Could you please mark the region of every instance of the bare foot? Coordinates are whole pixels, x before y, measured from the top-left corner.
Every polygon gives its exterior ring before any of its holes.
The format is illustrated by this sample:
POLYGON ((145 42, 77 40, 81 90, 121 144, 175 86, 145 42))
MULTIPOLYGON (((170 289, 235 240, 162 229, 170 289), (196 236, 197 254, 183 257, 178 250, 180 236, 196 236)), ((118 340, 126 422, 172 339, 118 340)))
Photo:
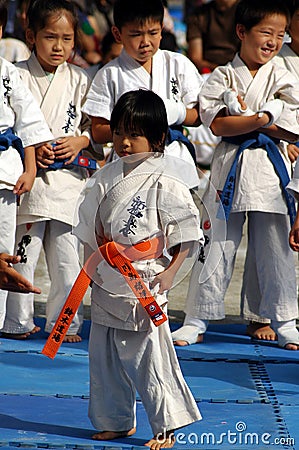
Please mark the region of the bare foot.
POLYGON ((250 321, 249 325, 248 325, 246 330, 246 334, 253 338, 260 340, 275 341, 277 338, 275 331, 268 324, 250 321))
POLYGON ((34 327, 31 331, 23 333, 7 333, 3 332, 1 333, 1 337, 9 339, 22 340, 27 339, 29 336, 34 334, 40 331, 41 329, 40 327, 36 326, 34 326, 34 327))
POLYGON ((151 450, 158 450, 161 448, 171 448, 174 446, 175 442, 175 438, 173 430, 172 431, 168 431, 163 433, 159 433, 147 442, 145 445, 146 446, 150 447, 151 450))
POLYGON ((82 340, 82 339, 79 335, 75 334, 77 335, 66 335, 64 338, 63 342, 71 343, 75 343, 83 341, 82 340))
MULTIPOLYGON (((185 346, 190 345, 188 341, 182 340, 177 340, 173 341, 173 344, 177 346, 185 346)), ((198 344, 198 343, 202 343, 204 338, 204 334, 198 334, 198 336, 195 343, 198 344)))
POLYGON ((107 441, 123 437, 131 436, 131 435, 135 434, 136 430, 135 426, 134 428, 131 429, 127 431, 121 431, 117 432, 113 431, 105 431, 97 433, 92 436, 92 439, 97 440, 107 440, 107 441))
POLYGON ((286 344, 284 348, 287 350, 291 350, 295 351, 299 350, 299 346, 295 344, 289 343, 290 344, 286 344))

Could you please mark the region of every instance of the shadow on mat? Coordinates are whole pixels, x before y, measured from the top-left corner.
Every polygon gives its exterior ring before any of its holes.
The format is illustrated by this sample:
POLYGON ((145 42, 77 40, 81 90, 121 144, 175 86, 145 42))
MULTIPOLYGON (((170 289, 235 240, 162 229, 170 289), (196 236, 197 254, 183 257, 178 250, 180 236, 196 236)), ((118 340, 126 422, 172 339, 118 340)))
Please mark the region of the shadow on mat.
MULTIPOLYGON (((32 432, 50 435, 62 436, 71 438, 84 439, 88 439, 94 443, 98 442, 100 446, 101 444, 105 445, 112 442, 127 444, 134 446, 144 446, 145 440, 133 437, 126 438, 116 439, 112 441, 96 441, 91 439, 91 436, 97 432, 93 429, 90 430, 81 428, 76 428, 65 426, 55 425, 22 420, 5 414, 0 414, 0 428, 7 429, 18 430, 22 430, 28 432, 32 432)), ((41 436, 36 436, 37 440, 41 440, 41 436)))

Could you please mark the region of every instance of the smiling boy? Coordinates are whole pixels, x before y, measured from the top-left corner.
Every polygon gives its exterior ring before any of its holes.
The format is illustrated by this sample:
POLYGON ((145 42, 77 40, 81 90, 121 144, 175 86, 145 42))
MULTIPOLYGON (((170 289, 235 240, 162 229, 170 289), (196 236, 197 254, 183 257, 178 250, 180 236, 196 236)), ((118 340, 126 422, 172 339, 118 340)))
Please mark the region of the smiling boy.
POLYGON ((241 43, 240 51, 231 63, 215 69, 204 86, 199 96, 202 122, 216 135, 223 137, 215 151, 211 169, 211 183, 205 195, 204 202, 210 217, 203 217, 203 226, 210 241, 206 249, 207 258, 203 267, 199 260, 195 263, 191 277, 186 306, 186 315, 184 326, 173 334, 173 339, 193 343, 201 339, 209 320, 218 320, 225 316, 224 297, 232 275, 236 253, 242 237, 243 223, 248 219, 248 244, 241 298, 241 306, 244 317, 252 321, 258 316, 271 318, 271 324, 278 337, 278 345, 289 350, 298 350, 299 336, 296 327, 296 318, 298 314, 296 278, 293 256, 288 244, 288 235, 290 228, 290 216, 294 217, 294 205, 285 191, 291 166, 284 144, 279 140, 294 141, 298 139, 299 129, 297 114, 299 103, 299 83, 286 69, 278 66, 273 60, 281 48, 289 19, 289 15, 285 2, 278 0, 241 0, 236 11, 236 30, 241 43), (228 228, 225 243, 220 237, 218 232, 221 222, 228 228), (199 284, 199 277, 203 269, 207 281, 199 284), (224 207, 225 217, 221 217, 220 201, 224 207), (215 188, 219 195, 215 196, 215 188))

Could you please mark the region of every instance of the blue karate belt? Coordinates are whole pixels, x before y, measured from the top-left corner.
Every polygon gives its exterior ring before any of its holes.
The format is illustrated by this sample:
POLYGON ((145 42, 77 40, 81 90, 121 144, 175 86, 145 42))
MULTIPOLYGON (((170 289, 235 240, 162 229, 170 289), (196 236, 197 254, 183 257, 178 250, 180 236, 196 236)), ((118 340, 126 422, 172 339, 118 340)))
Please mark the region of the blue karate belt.
POLYGON ((8 149, 8 148, 12 146, 13 147, 18 151, 21 157, 22 161, 24 161, 24 148, 21 139, 17 136, 13 132, 12 128, 8 128, 6 131, 0 134, 0 151, 4 151, 8 149))
POLYGON ((290 180, 286 167, 280 152, 276 144, 280 141, 270 137, 262 133, 250 133, 236 137, 226 137, 222 139, 223 141, 239 145, 236 155, 224 185, 224 187, 220 196, 226 220, 228 220, 232 205, 234 194, 236 178, 236 172, 239 159, 240 156, 243 151, 248 148, 265 148, 268 156, 273 165, 276 172, 280 180, 287 205, 290 218, 291 226, 293 225, 296 215, 295 201, 291 195, 287 192, 286 187, 290 180))
POLYGON ((196 157, 194 145, 192 143, 183 133, 183 132, 177 129, 171 128, 169 128, 167 137, 166 141, 166 145, 170 145, 173 141, 178 141, 184 144, 188 149, 196 165, 196 157))
POLYGON ((69 168, 72 166, 76 166, 81 167, 92 170, 96 170, 97 169, 97 165, 96 160, 92 159, 82 156, 81 151, 70 165, 65 165, 66 159, 58 160, 60 159, 55 159, 53 163, 49 165, 46 169, 40 169, 43 170, 55 170, 63 168, 69 168))

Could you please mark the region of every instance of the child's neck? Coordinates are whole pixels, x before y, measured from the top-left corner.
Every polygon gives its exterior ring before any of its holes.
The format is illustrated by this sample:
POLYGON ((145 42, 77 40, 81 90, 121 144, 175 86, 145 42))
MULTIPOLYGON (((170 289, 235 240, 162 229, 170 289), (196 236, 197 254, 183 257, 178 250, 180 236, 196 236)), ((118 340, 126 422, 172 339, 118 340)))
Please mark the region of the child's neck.
POLYGON ((135 60, 132 56, 128 55, 133 59, 141 66, 151 75, 152 75, 152 61, 153 59, 151 58, 147 61, 143 63, 142 63, 136 59, 135 60))
POLYGON ((144 69, 151 75, 152 75, 152 57, 150 60, 143 64, 141 64, 144 69))

